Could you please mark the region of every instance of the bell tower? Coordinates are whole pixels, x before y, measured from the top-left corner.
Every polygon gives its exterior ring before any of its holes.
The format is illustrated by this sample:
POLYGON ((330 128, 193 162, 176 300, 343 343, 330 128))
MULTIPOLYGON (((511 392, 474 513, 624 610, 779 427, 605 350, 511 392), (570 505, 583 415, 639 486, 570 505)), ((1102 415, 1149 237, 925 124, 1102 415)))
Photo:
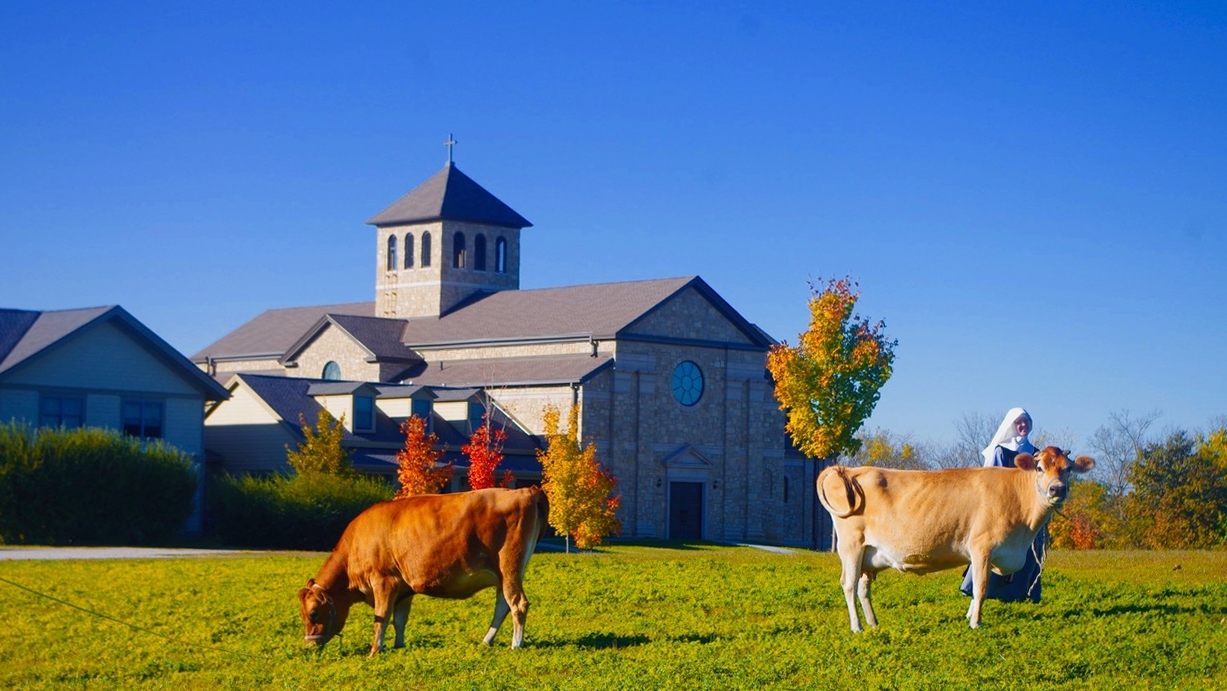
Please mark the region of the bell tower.
POLYGON ((519 289, 520 231, 532 224, 462 172, 452 162, 452 147, 456 142, 449 137, 447 164, 443 169, 366 222, 377 229, 375 316, 394 318, 437 318, 476 293, 519 289))

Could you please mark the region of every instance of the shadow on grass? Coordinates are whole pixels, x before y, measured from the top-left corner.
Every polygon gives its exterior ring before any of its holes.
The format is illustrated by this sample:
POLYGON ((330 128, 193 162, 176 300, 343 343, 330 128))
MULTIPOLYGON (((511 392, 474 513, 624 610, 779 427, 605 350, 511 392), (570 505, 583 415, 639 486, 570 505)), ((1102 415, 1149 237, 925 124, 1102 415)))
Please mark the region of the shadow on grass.
POLYGON ((586 634, 576 639, 568 639, 533 641, 526 643, 532 647, 541 648, 559 648, 573 646, 588 650, 600 650, 628 648, 647 644, 652 641, 649 637, 642 635, 623 635, 600 632, 586 634))

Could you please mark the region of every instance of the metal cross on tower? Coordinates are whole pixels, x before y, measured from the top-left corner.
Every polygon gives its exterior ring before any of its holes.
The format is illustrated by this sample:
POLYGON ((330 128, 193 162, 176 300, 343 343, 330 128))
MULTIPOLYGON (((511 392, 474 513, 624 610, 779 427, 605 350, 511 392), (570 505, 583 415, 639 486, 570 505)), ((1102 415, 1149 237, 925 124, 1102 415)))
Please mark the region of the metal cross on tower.
POLYGON ((453 164, 453 148, 457 143, 454 139, 453 135, 449 132, 449 140, 443 143, 447 147, 448 153, 448 160, 447 162, 449 166, 453 164))

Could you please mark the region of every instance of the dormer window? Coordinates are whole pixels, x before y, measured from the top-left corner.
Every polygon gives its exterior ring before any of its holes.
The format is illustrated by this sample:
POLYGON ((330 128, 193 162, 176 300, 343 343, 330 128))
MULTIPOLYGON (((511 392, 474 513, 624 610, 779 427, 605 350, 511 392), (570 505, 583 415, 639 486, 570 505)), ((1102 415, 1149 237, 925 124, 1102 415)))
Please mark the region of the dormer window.
POLYGON ((426 432, 429 433, 433 431, 432 401, 428 399, 420 399, 414 398, 411 403, 411 415, 424 419, 426 422, 426 432))
POLYGON ((355 395, 353 398, 353 410, 354 430, 361 432, 373 432, 375 428, 375 407, 374 398, 370 396, 355 395))
POLYGON ((389 235, 387 242, 387 247, 386 270, 393 271, 397 269, 397 239, 395 235, 389 235))

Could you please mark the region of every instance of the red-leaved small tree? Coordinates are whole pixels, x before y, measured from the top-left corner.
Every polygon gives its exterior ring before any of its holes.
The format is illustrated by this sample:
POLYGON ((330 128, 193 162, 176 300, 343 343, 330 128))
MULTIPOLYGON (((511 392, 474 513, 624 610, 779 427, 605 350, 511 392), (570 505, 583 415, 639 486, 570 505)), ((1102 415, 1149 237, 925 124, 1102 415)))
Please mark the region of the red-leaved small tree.
MULTIPOLYGON (((503 429, 492 429, 488 410, 483 417, 481 425, 473 431, 469 443, 462 447, 462 451, 470 460, 468 478, 470 487, 475 490, 495 487, 494 470, 504 458, 503 449, 507 435, 503 429)), ((504 473, 503 486, 507 486, 511 475, 504 473)))
POLYGON ((435 448, 438 442, 437 435, 426 432, 426 420, 418 416, 411 416, 401 426, 401 430, 406 436, 405 445, 396 455, 400 488, 395 495, 397 499, 421 494, 436 493, 450 481, 453 473, 453 463, 435 467, 445 450, 435 448))

